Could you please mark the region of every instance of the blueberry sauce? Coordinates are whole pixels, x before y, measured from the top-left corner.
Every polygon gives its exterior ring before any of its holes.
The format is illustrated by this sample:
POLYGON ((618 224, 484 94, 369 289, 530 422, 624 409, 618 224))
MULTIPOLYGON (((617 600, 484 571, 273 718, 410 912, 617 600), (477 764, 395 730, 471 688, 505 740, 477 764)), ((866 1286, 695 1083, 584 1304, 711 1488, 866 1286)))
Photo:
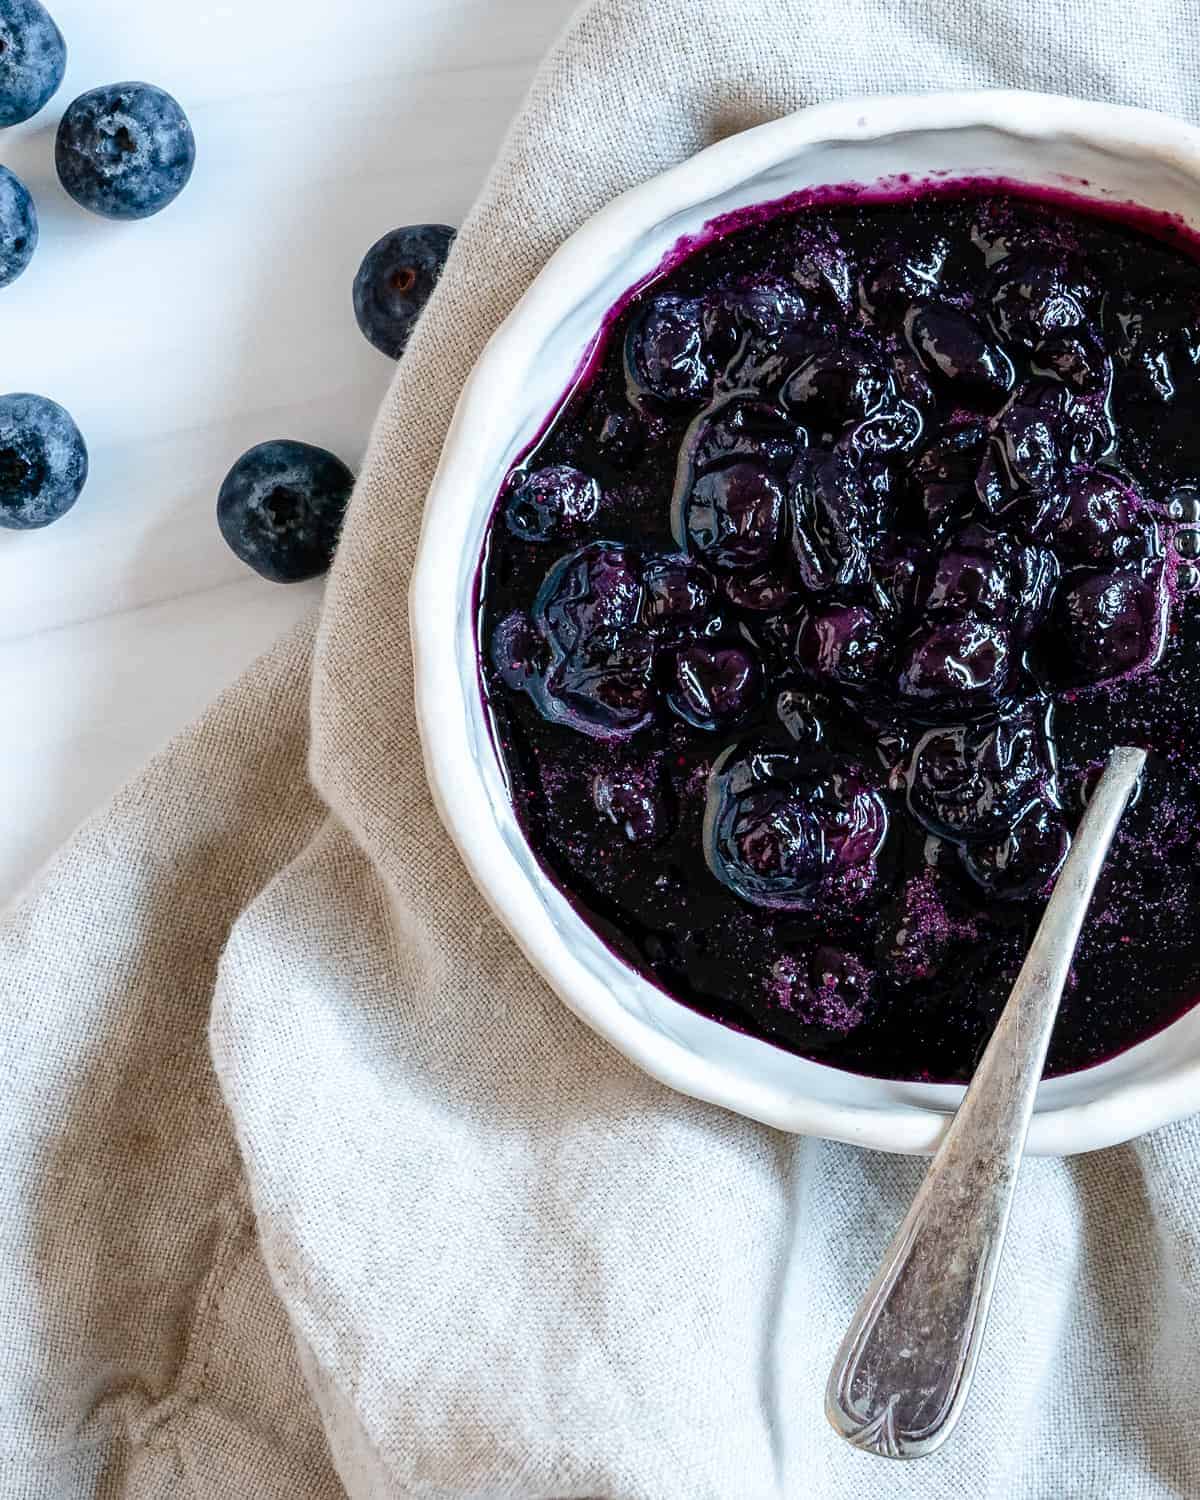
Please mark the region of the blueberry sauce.
POLYGON ((1176 222, 998 186, 946 185, 780 204, 727 223, 674 259, 610 318, 587 370, 503 486, 479 571, 482 686, 515 808, 535 855, 591 927, 631 966, 685 1005, 802 1055, 866 1074, 926 1081, 967 1078, 1014 979, 1103 757, 1121 742, 1152 751, 1142 789, 1119 834, 1085 929, 1049 1057, 1054 1074, 1087 1066, 1156 1032, 1200 997, 1200 251, 1176 222))

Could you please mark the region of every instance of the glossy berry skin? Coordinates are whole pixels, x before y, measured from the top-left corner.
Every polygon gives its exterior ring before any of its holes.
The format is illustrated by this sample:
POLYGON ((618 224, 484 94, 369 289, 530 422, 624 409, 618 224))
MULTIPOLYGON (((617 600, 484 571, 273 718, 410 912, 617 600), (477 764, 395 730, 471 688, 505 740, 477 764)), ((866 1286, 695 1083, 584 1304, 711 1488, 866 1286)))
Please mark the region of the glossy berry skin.
POLYGON ((54 159, 61 184, 78 205, 94 213, 117 220, 137 220, 159 213, 178 197, 192 176, 196 150, 190 121, 177 101, 165 91, 146 83, 129 82, 93 89, 74 100, 58 124, 54 159))
POLYGON ((1098 566, 1115 562, 1126 549, 1125 545, 1146 518, 1144 502, 1134 487, 1116 475, 1103 470, 1083 469, 1072 474, 1066 482, 1067 506, 1055 532, 1055 548, 1065 564, 1098 566))
POLYGON ((983 706, 999 697, 1007 683, 1012 664, 1008 636, 1000 624, 973 616, 934 620, 915 631, 902 650, 898 688, 902 696, 933 716, 983 706))
POLYGON ((801 669, 818 682, 826 681, 848 690, 864 689, 880 681, 890 665, 892 645, 873 612, 864 606, 847 604, 807 613, 799 630, 796 654, 801 669))
POLYGON ((962 864, 967 874, 991 897, 1005 901, 1020 901, 1036 895, 1047 887, 1065 863, 1071 840, 1060 810, 1045 801, 1037 801, 1024 811, 1005 835, 994 844, 966 844, 961 849, 962 864))
POLYGON ((1057 630, 1052 641, 1068 680, 1096 684, 1152 665, 1160 657, 1166 640, 1168 598, 1159 566, 1145 576, 1136 569, 1089 573, 1063 582, 1056 605, 1057 630))
POLYGON ((66 64, 66 46, 59 28, 39 0, 0 0, 0 128, 15 125, 31 118, 41 110, 62 84, 66 64))
POLYGON ((406 347, 416 322, 441 276, 456 235, 454 228, 436 223, 398 227, 382 237, 368 250, 355 277, 353 288, 353 307, 360 331, 375 348, 390 358, 398 359, 406 347))
POLYGON ((917 305, 906 314, 904 329, 909 344, 929 376, 961 393, 966 404, 979 404, 984 410, 996 408, 1015 385, 1015 371, 1012 362, 1002 348, 991 341, 985 331, 966 314, 952 307, 935 305, 917 305))
POLYGON ((601 499, 599 486, 593 478, 570 466, 557 465, 537 470, 524 478, 511 493, 505 505, 505 518, 510 531, 521 540, 532 542, 555 541, 571 537, 596 516, 601 499))
POLYGON ((1087 290, 1072 285, 1066 268, 1053 263, 1030 261, 1018 266, 1008 257, 997 270, 997 282, 989 300, 989 315, 997 336, 1020 348, 1031 349, 1045 340, 1075 329, 1083 322, 1085 306, 1090 299, 1087 290))
POLYGON ((778 543, 784 510, 784 497, 780 482, 763 467, 749 462, 740 461, 704 475, 695 483, 685 503, 683 522, 688 546, 699 558, 717 571, 755 569, 767 565, 778 543))
POLYGON ((1044 715, 1033 706, 990 723, 955 724, 927 731, 914 748, 906 775, 909 811, 929 832, 956 842, 993 839, 1025 809, 1054 789, 1044 715))
POLYGON ((641 560, 633 550, 610 543, 592 543, 561 559, 547 574, 534 603, 532 619, 546 646, 545 670, 526 686, 543 717, 599 739, 624 739, 649 723, 657 702, 654 640, 644 623, 641 560))
POLYGON ((699 401, 711 388, 713 374, 703 345, 701 305, 693 300, 673 297, 660 297, 651 302, 629 328, 625 346, 625 370, 630 393, 635 400, 647 396, 664 403, 699 401))
POLYGON ((665 701, 673 712, 695 728, 712 731, 727 728, 743 717, 758 697, 761 676, 757 663, 747 650, 737 646, 697 641, 679 648, 671 662, 665 701))
POLYGON ((223 537, 235 554, 263 577, 273 582, 292 583, 319 576, 328 569, 335 551, 344 515, 354 484, 354 473, 339 459, 324 449, 293 440, 276 440, 257 445, 239 458, 223 481, 217 500, 217 520, 223 537))
POLYGON ((937 541, 961 522, 977 502, 975 483, 988 437, 986 425, 981 420, 973 419, 951 425, 936 436, 920 453, 911 467, 912 480, 919 493, 926 528, 931 539, 937 541))
POLYGON ((885 371, 851 345, 830 345, 816 348, 804 358, 782 384, 781 399, 786 409, 811 431, 836 431, 849 421, 860 421, 878 411, 888 390, 885 371))
POLYGON ((0 166, 0 287, 8 286, 19 277, 28 266, 37 246, 39 233, 37 214, 33 199, 20 179, 6 168, 0 166))
POLYGON ((597 812, 606 823, 613 825, 630 844, 643 845, 652 843, 665 832, 668 821, 661 787, 651 771, 639 766, 623 766, 616 769, 597 773, 591 784, 592 802, 597 812))
POLYGON ((838 899, 852 904, 872 889, 878 878, 877 857, 888 831, 886 806, 857 766, 763 749, 744 749, 735 745, 718 760, 711 773, 704 831, 706 857, 714 876, 752 906, 781 911, 812 911, 825 901, 838 899))
POLYGON ((39 529, 61 518, 75 504, 88 476, 88 453, 83 437, 70 415, 59 404, 38 395, 19 393, 0 397, 0 527, 18 530, 39 529))
POLYGON ((639 620, 655 639, 670 643, 712 631, 716 588, 712 575, 688 556, 667 554, 646 558, 641 571, 642 597, 639 620))
POLYGON ((1008 539, 979 524, 971 524, 955 535, 937 561, 925 605, 926 614, 953 617, 977 616, 988 619, 1003 619, 1009 615, 1013 601, 1015 550, 1008 539))

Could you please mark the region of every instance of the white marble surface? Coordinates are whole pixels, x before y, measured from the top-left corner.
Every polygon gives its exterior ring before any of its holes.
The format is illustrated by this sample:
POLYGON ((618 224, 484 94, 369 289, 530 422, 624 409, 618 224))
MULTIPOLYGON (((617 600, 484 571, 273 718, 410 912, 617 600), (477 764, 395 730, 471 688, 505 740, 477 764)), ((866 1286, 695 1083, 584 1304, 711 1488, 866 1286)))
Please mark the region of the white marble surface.
POLYGON ((573 8, 574 0, 96 0, 48 0, 71 52, 65 85, 37 119, 0 134, 0 160, 24 179, 39 202, 42 242, 28 273, 0 295, 0 389, 48 394, 70 409, 90 444, 91 478, 76 508, 56 526, 31 534, 0 533, 0 786, 0 901, 22 885, 69 831, 318 598, 319 585, 280 587, 259 580, 227 551, 214 524, 215 492, 228 466, 252 442, 289 435, 328 446, 356 466, 392 366, 359 336, 349 294, 361 253, 383 232, 405 221, 462 221, 540 57, 573 8), (192 184, 166 213, 138 225, 114 225, 78 210, 56 184, 52 133, 68 102, 87 87, 132 78, 158 83, 181 99, 194 124, 199 154, 192 184))

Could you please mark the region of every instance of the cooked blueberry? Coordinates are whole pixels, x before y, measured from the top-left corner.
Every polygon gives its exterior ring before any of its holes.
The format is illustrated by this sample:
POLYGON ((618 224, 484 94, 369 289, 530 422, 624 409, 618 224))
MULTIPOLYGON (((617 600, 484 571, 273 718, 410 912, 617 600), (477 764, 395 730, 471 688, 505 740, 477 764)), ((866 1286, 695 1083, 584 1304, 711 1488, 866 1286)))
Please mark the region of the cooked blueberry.
POLYGON ((0 287, 4 287, 16 280, 28 266, 38 243, 38 221, 33 199, 22 182, 7 168, 0 166, 0 287))
POLYGON ((898 684, 900 694, 929 710, 939 712, 969 707, 996 699, 1005 689, 1012 664, 1006 631, 995 622, 969 617, 933 620, 913 633, 904 650, 898 684))
POLYGON ((66 49, 61 32, 39 0, 0 0, 0 128, 14 125, 29 119, 40 111, 59 88, 65 71, 66 49))
POLYGON ((709 472, 696 481, 683 505, 682 528, 689 548, 710 566, 719 570, 759 569, 768 563, 778 543, 784 508, 784 496, 779 482, 762 466, 741 460, 725 468, 709 472))
POLYGON ((811 696, 793 689, 785 689, 779 693, 776 702, 776 715, 786 731, 797 745, 805 749, 813 749, 825 738, 825 729, 822 711, 811 696))
POLYGON ((784 381, 780 394, 785 407, 811 431, 835 432, 849 422, 858 422, 880 410, 888 390, 886 371, 859 348, 848 345, 823 344, 808 352, 784 381))
POLYGON ((755 614, 774 613, 791 607, 799 596, 794 582, 783 574, 773 570, 751 575, 737 573, 722 575, 719 585, 721 596, 736 608, 755 614))
POLYGON ((960 852, 966 873, 990 896, 1004 900, 1019 900, 1034 896, 1044 890, 1063 865, 1070 845, 1070 837, 1060 812, 1051 804, 1039 801, 1025 811, 998 843, 965 845, 960 852))
POLYGON ((1010 256, 998 269, 996 284, 989 301, 990 316, 999 338, 1027 350, 1065 330, 1077 328, 1083 320, 1086 302, 1091 300, 1090 290, 1074 283, 1063 265, 1026 260, 1018 266, 1010 256))
POLYGON ((844 1034, 861 1025, 871 998, 871 973, 859 958, 840 949, 820 946, 806 963, 790 953, 782 954, 773 966, 767 985, 768 1000, 773 1007, 772 1018, 784 1033, 812 1028, 844 1034))
POLYGON ((932 833, 955 841, 987 840, 1009 825, 1026 808, 1056 793, 1043 707, 1031 702, 1017 712, 989 725, 961 724, 929 730, 913 749, 907 776, 908 807, 920 823, 932 833))
POLYGON ((856 452, 883 455, 904 453, 916 446, 924 434, 924 419, 919 409, 909 401, 899 399, 853 427, 847 436, 856 452))
POLYGON ((547 656, 545 642, 534 628, 528 616, 520 611, 514 611, 502 619, 494 630, 490 648, 490 656, 493 667, 506 685, 514 689, 522 689, 545 668, 547 656))
POLYGON ((554 465, 537 471, 525 477, 511 493, 505 505, 505 518, 510 531, 521 540, 533 542, 557 541, 577 533, 583 525, 595 518, 600 502, 600 488, 593 478, 568 465, 554 465))
POLYGON ((919 305, 911 308, 904 320, 905 334, 911 347, 931 378, 938 379, 971 404, 981 404, 987 409, 998 406, 1015 384, 1015 371, 1011 361, 1002 349, 990 341, 983 329, 965 313, 949 306, 919 305))
POLYGON ((797 639, 797 660, 803 670, 819 681, 830 681, 843 688, 862 689, 880 681, 889 666, 892 652, 891 642, 875 615, 864 606, 843 604, 820 611, 810 611, 803 620, 797 639))
POLYGON ((1144 503, 1134 486, 1113 472, 1099 469, 1081 469, 1073 472, 1066 481, 1067 506, 1055 533, 1055 546, 1065 563, 1099 565, 1113 562, 1122 550, 1121 541, 1131 536, 1147 518, 1144 503))
POLYGON ((1166 637, 1168 599, 1160 567, 1144 576, 1136 570, 1089 573, 1062 583, 1056 601, 1054 645, 1070 680, 1098 683, 1153 664, 1161 655, 1166 637))
POLYGON ((955 535, 936 563, 925 607, 930 615, 967 616, 974 615, 989 619, 1006 618, 1010 607, 1015 563, 1015 549, 1009 539, 974 522, 955 535))
POLYGON ((395 228, 375 242, 366 254, 355 277, 353 288, 353 308, 361 332, 377 350, 396 360, 405 350, 415 325, 441 275, 457 233, 452 227, 438 224, 421 224, 395 228))
POLYGON ((1074 329, 1042 340, 1035 348, 1031 356, 1031 367, 1035 373, 1060 382, 1081 393, 1104 389, 1111 380, 1111 361, 1096 336, 1085 329, 1074 329))
POLYGON ((930 536, 936 542, 961 521, 976 502, 975 482, 987 441, 987 429, 983 422, 974 419, 950 424, 922 450, 911 467, 912 478, 920 494, 922 507, 930 536))
POLYGON ((810 235, 800 246, 792 270, 793 279, 810 307, 844 316, 850 315, 854 306, 853 276, 845 255, 839 247, 818 235, 810 235))
POLYGON ((661 788, 652 772, 643 767, 623 766, 614 770, 598 772, 593 779, 591 789, 593 804, 600 815, 619 830, 628 842, 636 844, 650 844, 665 831, 666 819, 661 788))
POLYGON ((68 413, 59 404, 38 395, 18 393, 0 397, 0 526, 19 530, 41 528, 62 517, 76 502, 88 475, 88 453, 81 433, 68 413))
POLYGON ((598 738, 624 738, 649 723, 655 704, 653 641, 643 623, 643 588, 639 558, 620 544, 595 541, 562 559, 547 573, 533 606, 533 621, 547 645, 548 663, 543 675, 531 681, 528 689, 539 711, 550 720, 598 738))
POLYGON ((666 697, 667 704, 681 719, 697 728, 711 730, 727 727, 743 717, 758 696, 760 680, 759 669, 752 656, 741 647, 699 641, 680 647, 671 661, 666 697))
POLYGON ((743 400, 718 403, 698 416, 685 435, 681 448, 681 483, 694 484, 695 477, 711 469, 738 459, 753 461, 774 470, 787 468, 804 438, 794 423, 788 421, 781 411, 765 403, 743 400))
POLYGON ((850 906, 869 892, 878 880, 877 857, 888 830, 886 806, 858 766, 763 749, 730 748, 714 765, 710 778, 704 833, 705 854, 714 876, 752 906, 781 911, 813 911, 832 900, 850 906))
POLYGON ((913 612, 925 590, 926 580, 932 568, 932 555, 921 540, 898 539, 893 546, 872 558, 872 582, 875 601, 888 615, 905 619, 913 612))
POLYGON ((898 325, 914 302, 927 300, 937 287, 949 252, 948 244, 939 240, 915 250, 906 244, 888 247, 880 258, 862 274, 858 283, 858 299, 862 309, 885 328, 898 325))
POLYGON ((670 554, 650 557, 644 564, 642 572, 643 591, 641 609, 641 622, 652 634, 671 640, 705 633, 714 617, 715 588, 713 579, 703 568, 686 556, 670 554))
POLYGON ((863 483, 860 469, 844 451, 823 452, 815 449, 803 452, 787 477, 791 549, 802 583, 816 593, 835 587, 864 583, 870 573, 870 552, 891 518, 882 510, 878 498, 863 483))
POLYGON ((129 82, 94 89, 78 97, 65 112, 56 133, 55 164, 62 186, 79 205, 99 215, 120 220, 141 219, 162 211, 181 193, 191 176, 195 159, 195 142, 188 118, 176 100, 163 90, 145 83, 129 82))
POLYGON ((625 369, 631 397, 649 396, 664 402, 688 402, 702 399, 711 388, 713 375, 704 351, 701 323, 701 305, 693 300, 670 296, 660 296, 650 301, 631 323, 625 340, 625 369))
POLYGON ((1012 625, 1017 638, 1026 639, 1040 625, 1050 610, 1061 574, 1058 558, 1051 549, 1034 545, 1016 547, 1014 555, 1012 625))
POLYGON ((238 459, 222 483, 217 500, 217 520, 224 539, 239 558, 268 580, 285 584, 319 576, 327 570, 335 552, 346 507, 354 485, 354 475, 341 460, 322 448, 291 440, 275 440, 256 445, 238 459))
POLYGON ((1195 307, 1168 292, 1157 298, 1141 298, 1135 301, 1114 297, 1113 325, 1116 354, 1125 371, 1124 388, 1128 394, 1141 401, 1159 405, 1171 404, 1180 392, 1195 387, 1197 352, 1200 347, 1200 318, 1195 307))
POLYGON ((716 365, 726 365, 739 353, 749 350, 759 357, 773 350, 789 331, 808 320, 807 304, 795 286, 779 279, 753 286, 717 292, 703 299, 701 306, 701 329, 705 351, 716 365))

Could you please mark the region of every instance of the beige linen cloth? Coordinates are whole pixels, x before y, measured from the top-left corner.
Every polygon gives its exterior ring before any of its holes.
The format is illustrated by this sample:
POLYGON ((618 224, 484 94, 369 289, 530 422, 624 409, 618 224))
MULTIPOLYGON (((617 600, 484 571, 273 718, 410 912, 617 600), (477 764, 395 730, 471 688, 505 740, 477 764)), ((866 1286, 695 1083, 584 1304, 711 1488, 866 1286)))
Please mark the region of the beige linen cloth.
POLYGON ((578 14, 540 73, 381 412, 318 628, 285 641, 70 842, 0 929, 0 1497, 255 1500, 447 1496, 451 1500, 799 1500, 882 1495, 1139 1499, 1200 1496, 1200 1126, 1188 1123, 1083 1160, 1028 1164, 983 1366, 964 1426, 948 1450, 915 1466, 889 1466, 839 1445, 821 1416, 822 1383, 851 1309, 919 1177, 919 1164, 785 1136, 672 1094, 641 1075, 571 1017, 522 959, 470 884, 430 805, 413 718, 405 597, 424 498, 460 386, 482 344, 558 242, 612 195, 722 135, 819 99, 867 91, 1015 84, 1200 114, 1200 14, 1194 0, 838 0, 597 0, 578 14))

